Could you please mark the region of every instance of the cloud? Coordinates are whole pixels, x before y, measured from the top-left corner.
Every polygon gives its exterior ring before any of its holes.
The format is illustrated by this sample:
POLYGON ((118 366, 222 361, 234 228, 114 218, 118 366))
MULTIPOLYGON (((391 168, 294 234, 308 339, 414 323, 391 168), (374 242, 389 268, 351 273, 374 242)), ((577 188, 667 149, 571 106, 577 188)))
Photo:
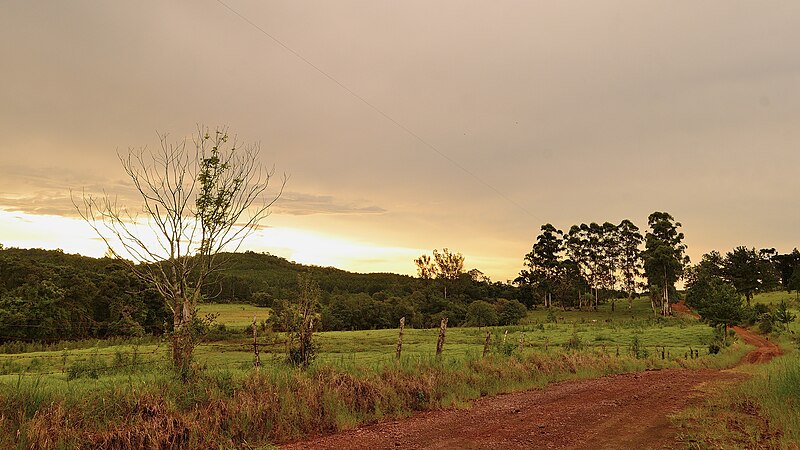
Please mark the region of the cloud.
MULTIPOLYGON (((142 202, 139 194, 129 182, 100 175, 92 175, 51 167, 5 166, 0 169, 0 207, 9 211, 16 211, 40 215, 55 215, 67 217, 77 217, 78 215, 70 197, 70 189, 79 204, 84 193, 99 196, 107 193, 116 199, 117 205, 126 206, 133 211, 138 209, 142 202)), ((336 215, 365 214, 381 214, 388 211, 384 208, 357 201, 348 201, 325 195, 319 195, 296 192, 284 192, 280 199, 271 208, 274 213, 301 216, 320 214, 336 215)))
POLYGON ((361 204, 357 202, 348 202, 339 200, 331 196, 325 196, 292 192, 285 192, 278 201, 273 208, 276 213, 281 214, 298 215, 296 216, 322 214, 381 214, 388 211, 380 206, 369 206, 361 204))

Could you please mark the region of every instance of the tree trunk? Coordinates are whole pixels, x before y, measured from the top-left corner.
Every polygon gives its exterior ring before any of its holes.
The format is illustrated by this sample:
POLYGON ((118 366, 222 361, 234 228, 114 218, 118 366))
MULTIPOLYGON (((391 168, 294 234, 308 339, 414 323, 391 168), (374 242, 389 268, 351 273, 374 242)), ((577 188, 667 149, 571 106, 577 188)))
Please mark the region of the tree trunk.
POLYGON ((404 327, 405 321, 405 317, 400 318, 399 327, 399 334, 397 346, 396 351, 396 357, 399 361, 401 355, 403 340, 404 327))
POLYGON ((441 320, 439 336, 437 341, 436 354, 437 357, 440 356, 443 351, 443 347, 445 342, 445 336, 447 327, 448 319, 446 317, 441 320))

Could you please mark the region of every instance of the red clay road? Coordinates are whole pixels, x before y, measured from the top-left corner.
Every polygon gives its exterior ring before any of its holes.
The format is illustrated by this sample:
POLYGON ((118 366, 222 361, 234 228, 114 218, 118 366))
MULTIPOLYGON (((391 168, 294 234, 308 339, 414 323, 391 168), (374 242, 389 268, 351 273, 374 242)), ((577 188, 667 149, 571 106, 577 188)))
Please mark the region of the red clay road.
MULTIPOLYGON (((423 412, 406 419, 378 424, 340 433, 285 445, 284 449, 531 449, 647 449, 675 448, 676 430, 672 428, 667 416, 684 408, 701 395, 697 386, 712 381, 733 381, 743 379, 745 375, 733 371, 669 369, 605 377, 599 379, 569 381, 551 385, 547 388, 478 399, 467 409, 452 409, 423 412)), ((735 329, 746 342, 758 346, 743 359, 744 364, 764 362, 781 353, 776 345, 744 329, 735 329)))

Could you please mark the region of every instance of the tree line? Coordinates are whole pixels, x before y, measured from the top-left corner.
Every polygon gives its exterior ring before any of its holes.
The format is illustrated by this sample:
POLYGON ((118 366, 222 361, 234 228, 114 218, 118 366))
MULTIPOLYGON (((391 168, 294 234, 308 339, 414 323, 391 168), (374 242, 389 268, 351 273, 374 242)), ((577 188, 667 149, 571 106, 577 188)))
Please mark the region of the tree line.
POLYGON ((593 222, 572 225, 566 233, 549 223, 541 226, 541 233, 524 259, 524 266, 515 282, 540 304, 550 308, 555 302, 563 308, 596 309, 601 301, 610 300, 614 310, 618 298, 627 298, 629 309, 633 298, 643 288, 649 289, 654 314, 670 314, 670 305, 676 297, 675 283, 680 279, 689 260, 685 253, 684 235, 680 231, 681 224, 667 212, 654 212, 648 218, 649 229, 644 236, 632 221, 625 219, 618 224, 593 222))

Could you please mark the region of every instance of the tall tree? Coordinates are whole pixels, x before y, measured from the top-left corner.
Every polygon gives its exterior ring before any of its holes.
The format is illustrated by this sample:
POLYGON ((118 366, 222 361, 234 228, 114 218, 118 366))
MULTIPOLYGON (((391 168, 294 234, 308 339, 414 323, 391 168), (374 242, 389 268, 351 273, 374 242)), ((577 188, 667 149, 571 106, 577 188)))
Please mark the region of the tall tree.
MULTIPOLYGON (((611 293, 612 311, 615 310, 615 291, 617 280, 617 271, 619 267, 620 249, 620 244, 617 226, 609 222, 606 222, 601 225, 600 231, 598 251, 599 255, 598 263, 599 275, 599 287, 611 293)), ((596 296, 594 309, 597 310, 600 296, 596 296)))
POLYGON ((447 292, 448 284, 459 279, 460 275, 464 272, 464 258, 462 254, 452 252, 447 248, 443 248, 441 253, 436 249, 433 250, 433 259, 425 253, 414 261, 417 266, 418 276, 423 279, 428 279, 435 278, 442 281, 444 292, 444 298, 447 299, 447 292))
POLYGON ((517 280, 539 288, 543 292, 545 308, 552 306, 552 296, 554 288, 559 276, 561 257, 563 250, 563 232, 557 229, 550 223, 541 226, 541 232, 531 250, 524 258, 524 267, 517 280))
POLYGON ((795 247, 791 253, 783 254, 777 254, 772 257, 773 262, 780 275, 782 287, 788 291, 790 290, 789 285, 793 274, 800 265, 800 251, 795 247))
POLYGON ((636 225, 628 219, 624 219, 617 227, 619 255, 619 269, 620 279, 623 290, 627 293, 628 303, 628 309, 632 309, 632 302, 633 296, 641 285, 640 279, 642 275, 643 270, 640 247, 644 239, 636 225))
MULTIPOLYGON (((564 238, 564 246, 566 253, 568 259, 572 261, 589 288, 592 289, 595 284, 594 274, 591 269, 590 260, 590 256, 587 248, 589 244, 589 227, 585 224, 572 226, 564 238)), ((578 294, 578 305, 579 309, 583 309, 583 298, 580 292, 578 294)))
POLYGON ((769 290, 778 286, 778 275, 770 259, 771 252, 763 250, 758 252, 753 248, 749 249, 743 246, 739 246, 727 253, 723 264, 722 271, 724 278, 730 282, 740 294, 745 295, 748 307, 752 298, 755 293, 769 290))
POLYGON ((660 306, 660 314, 665 315, 671 314, 671 304, 670 299, 676 295, 675 284, 683 275, 684 269, 689 262, 689 258, 685 255, 686 245, 682 243, 685 235, 678 230, 681 226, 668 212, 653 212, 648 218, 649 231, 645 235, 645 249, 643 256, 645 273, 651 292, 651 301, 654 313, 658 314, 656 307, 660 306))
POLYGON ((432 279, 435 275, 435 267, 432 262, 430 256, 423 254, 418 258, 414 260, 417 267, 417 271, 418 277, 424 280, 432 279))
POLYGON ((119 207, 109 195, 99 198, 84 194, 81 205, 74 203, 79 212, 105 243, 111 253, 125 263, 140 278, 156 289, 173 315, 172 350, 174 366, 185 374, 189 367, 195 343, 194 326, 196 308, 204 285, 210 275, 220 267, 220 253, 225 249, 236 250, 245 238, 255 231, 283 190, 285 178, 276 196, 265 195, 274 171, 263 169, 258 159, 259 145, 239 147, 223 127, 211 132, 206 128, 199 128, 193 140, 194 148, 188 148, 186 139, 170 144, 166 135, 160 136, 160 148, 154 151, 132 150, 119 156, 122 166, 142 200, 143 221, 124 207, 119 207), (136 224, 142 221, 149 225, 145 232, 136 224))
POLYGON ((462 254, 452 252, 447 248, 443 248, 441 254, 435 248, 433 251, 433 257, 435 262, 437 277, 448 280, 453 280, 458 279, 460 275, 464 272, 464 258, 462 254))

